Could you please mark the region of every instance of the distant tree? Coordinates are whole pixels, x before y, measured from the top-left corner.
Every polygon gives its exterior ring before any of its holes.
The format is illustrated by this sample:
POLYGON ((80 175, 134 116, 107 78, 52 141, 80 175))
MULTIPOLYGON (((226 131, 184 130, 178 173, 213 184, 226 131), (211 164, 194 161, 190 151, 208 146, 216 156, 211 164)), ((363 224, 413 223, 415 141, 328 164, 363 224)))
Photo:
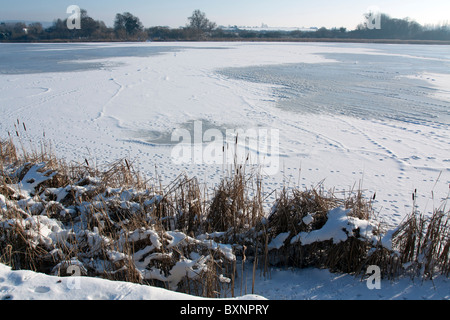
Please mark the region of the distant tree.
POLYGON ((44 29, 43 28, 42 24, 38 22, 36 22, 28 25, 28 33, 31 34, 39 35, 42 34, 44 29))
POLYGON ((331 38, 332 36, 332 32, 326 28, 325 27, 321 27, 315 32, 315 36, 318 38, 331 38))
POLYGON ((290 32, 290 36, 294 38, 301 38, 305 37, 304 31, 303 33, 301 30, 295 30, 290 32))
MULTIPOLYGON (((356 30, 350 32, 351 35, 358 38, 375 39, 392 39, 415 40, 427 39, 425 32, 426 31, 424 27, 415 21, 408 18, 401 19, 393 18, 386 14, 382 13, 380 15, 380 29, 374 29, 370 30, 366 25, 362 24, 358 25, 356 30)), ((434 40, 440 40, 436 36, 434 40)))
POLYGON ((25 35, 23 38, 23 40, 39 40, 43 35, 44 30, 41 23, 37 22, 36 23, 32 23, 28 25, 25 29, 26 29, 25 35))
POLYGON ((6 23, 2 22, 1 24, 0 22, 0 40, 6 40, 11 38, 11 29, 6 23))
POLYGON ((184 27, 174 29, 166 27, 155 27, 144 30, 143 26, 139 19, 130 13, 117 14, 114 23, 114 28, 108 28, 103 21, 96 21, 88 15, 87 11, 81 9, 81 29, 70 30, 67 26, 67 20, 56 19, 51 27, 44 30, 40 23, 32 23, 27 26, 25 23, 6 23, 0 22, 0 41, 25 41, 67 39, 82 41, 88 39, 97 39, 144 40, 148 39, 159 40, 203 40, 208 38, 225 39, 238 38, 242 39, 291 38, 319 38, 376 39, 431 40, 437 40, 450 41, 450 26, 448 22, 443 24, 423 26, 411 19, 396 19, 382 13, 380 14, 381 28, 369 28, 367 22, 359 24, 355 30, 348 31, 345 27, 328 29, 324 27, 312 32, 303 32, 298 30, 290 32, 282 31, 267 31, 241 30, 237 27, 224 29, 219 27, 213 22, 206 18, 206 14, 196 9, 188 19, 188 24, 184 27))
POLYGON ((122 39, 126 37, 125 19, 123 15, 119 13, 117 13, 115 18, 114 25, 114 30, 116 34, 117 37, 122 39))
POLYGON ((446 40, 446 41, 450 40, 450 26, 447 22, 443 24, 437 25, 429 25, 423 28, 424 29, 422 35, 423 39, 431 40, 446 40))
POLYGON ((108 28, 104 22, 102 21, 96 21, 97 25, 97 28, 94 34, 93 33, 94 38, 101 39, 113 39, 114 37, 114 32, 112 28, 108 28))
POLYGON ((205 13, 200 11, 201 10, 195 10, 192 15, 193 16, 188 17, 189 23, 187 26, 187 28, 195 38, 200 39, 202 39, 206 37, 212 31, 217 27, 216 23, 212 22, 208 19, 207 20, 206 15, 205 13))
MULTIPOLYGON (((112 34, 112 29, 107 28, 104 22, 96 20, 89 16, 86 10, 81 9, 80 15, 81 23, 80 22, 81 29, 74 29, 70 30, 67 26, 67 19, 60 19, 54 20, 53 25, 45 30, 45 32, 38 38, 53 39, 73 39, 77 40, 96 39, 109 39, 113 38, 112 34)), ((31 37, 30 30, 29 32, 31 37)))
POLYGON ((67 27, 66 20, 56 19, 54 21, 52 26, 46 30, 47 32, 47 37, 50 39, 69 39, 71 36, 67 27))
POLYGON ((74 29, 75 33, 79 33, 79 36, 85 38, 91 38, 94 34, 99 28, 99 22, 96 21, 88 15, 87 11, 83 9, 81 9, 81 29, 76 31, 74 29))
POLYGON ((118 13, 116 16, 114 24, 114 29, 116 33, 117 37, 122 39, 124 38, 139 37, 143 30, 143 26, 139 18, 135 16, 128 12, 122 14, 118 13))
POLYGON ((67 26, 67 19, 55 19, 51 27, 44 29, 41 23, 37 22, 28 24, 28 26, 24 23, 20 22, 16 23, 0 23, 0 40, 9 40, 26 41, 68 39, 75 40, 98 39, 114 39, 114 32, 112 28, 108 28, 103 21, 95 20, 89 16, 86 10, 81 9, 81 29, 69 29, 67 26))
POLYGON ((147 37, 147 38, 152 40, 154 41, 177 40, 184 40, 189 38, 188 32, 187 32, 185 28, 173 28, 173 29, 166 26, 155 26, 157 27, 153 27, 146 29, 147 37))
POLYGON ((152 27, 147 29, 146 31, 148 35, 148 38, 154 40, 163 40, 170 39, 171 37, 171 29, 168 27, 164 27, 158 26, 156 27, 152 27))
POLYGON ((1 32, 5 35, 1 38, 13 40, 18 40, 22 41, 27 40, 28 34, 28 29, 26 24, 22 22, 19 22, 15 23, 10 23, 4 25, 4 32, 1 32))
POLYGON ((13 31, 14 35, 17 36, 25 35, 27 31, 26 32, 27 28, 26 23, 18 22, 14 24, 13 31))

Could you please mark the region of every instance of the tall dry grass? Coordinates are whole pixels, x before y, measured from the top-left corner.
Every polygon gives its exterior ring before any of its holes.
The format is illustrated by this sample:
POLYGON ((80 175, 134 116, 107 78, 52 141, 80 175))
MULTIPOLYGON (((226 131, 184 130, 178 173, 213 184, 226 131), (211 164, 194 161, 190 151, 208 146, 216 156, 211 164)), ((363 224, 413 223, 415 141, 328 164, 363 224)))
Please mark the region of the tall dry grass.
POLYGON ((372 198, 367 199, 361 190, 351 191, 343 198, 330 191, 325 191, 322 185, 309 189, 283 189, 277 195, 270 213, 263 210, 266 206, 261 176, 253 172, 245 172, 245 166, 236 165, 212 192, 200 184, 197 179, 181 175, 168 186, 162 186, 144 177, 129 159, 121 159, 101 167, 92 165, 87 158, 82 163, 68 163, 52 154, 50 143, 40 142, 40 148, 28 152, 22 139, 18 121, 16 136, 0 142, 0 261, 17 269, 28 269, 51 274, 66 275, 67 267, 75 263, 82 266, 83 274, 156 286, 207 297, 235 296, 237 287, 241 287, 238 293, 246 293, 244 286, 245 269, 251 267, 253 272, 253 293, 257 270, 267 276, 274 265, 283 266, 328 268, 332 271, 363 275, 369 265, 378 265, 387 279, 407 274, 431 279, 437 274, 450 275, 449 209, 442 205, 431 217, 419 213, 417 209, 397 228, 389 240, 390 246, 385 246, 385 231, 373 213, 372 198), (360 229, 352 230, 345 241, 325 240, 307 244, 292 240, 301 233, 311 233, 322 229, 329 219, 329 212, 338 207, 349 209, 348 217, 371 224, 371 238, 365 238, 360 229), (33 183, 24 181, 32 169, 42 182, 34 186, 31 194, 24 194, 17 186, 33 183), (276 248, 269 245, 281 235, 286 235, 276 248))
POLYGON ((432 279, 436 273, 442 274, 448 277, 450 273, 450 217, 449 210, 445 208, 445 203, 439 208, 434 210, 432 216, 427 216, 415 209, 412 212, 397 229, 392 238, 393 246, 399 251, 399 262, 403 265, 407 272, 413 276, 423 275, 425 278, 432 279))

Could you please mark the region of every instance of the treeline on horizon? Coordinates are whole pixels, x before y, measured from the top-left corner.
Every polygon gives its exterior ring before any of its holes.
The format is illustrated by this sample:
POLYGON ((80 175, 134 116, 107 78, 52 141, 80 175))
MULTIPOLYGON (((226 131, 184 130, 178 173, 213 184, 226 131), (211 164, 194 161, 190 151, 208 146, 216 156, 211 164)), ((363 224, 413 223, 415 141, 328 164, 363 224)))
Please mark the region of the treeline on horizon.
POLYGON ((236 27, 221 28, 206 18, 206 14, 197 9, 192 15, 187 18, 188 22, 185 27, 173 28, 158 26, 145 28, 139 18, 128 12, 116 15, 113 27, 108 27, 103 21, 95 20, 89 16, 86 10, 81 10, 81 29, 70 30, 67 26, 67 20, 58 19, 54 21, 52 26, 45 28, 39 22, 27 24, 22 22, 12 23, 0 23, 0 41, 15 41, 19 42, 46 41, 146 41, 181 41, 234 40, 273 39, 285 40, 306 39, 366 39, 450 41, 450 24, 446 24, 430 26, 424 26, 408 18, 402 19, 392 18, 386 14, 381 14, 381 29, 371 29, 361 22, 353 31, 342 27, 329 29, 323 27, 314 31, 273 31, 240 29, 236 27))

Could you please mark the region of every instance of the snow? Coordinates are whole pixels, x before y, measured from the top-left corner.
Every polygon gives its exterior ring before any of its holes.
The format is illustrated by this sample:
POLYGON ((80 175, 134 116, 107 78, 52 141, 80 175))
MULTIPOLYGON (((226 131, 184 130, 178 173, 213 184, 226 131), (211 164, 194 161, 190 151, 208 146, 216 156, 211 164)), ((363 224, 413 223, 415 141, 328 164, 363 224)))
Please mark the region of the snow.
MULTIPOLYGON (((23 56, 42 55, 62 60, 30 72, 21 68, 21 60, 11 67, 0 64, 0 136, 15 135, 17 119, 26 124, 27 131, 20 130, 21 143, 35 150, 48 143, 56 155, 80 163, 86 161, 98 165, 125 157, 135 160, 140 170, 163 185, 168 185, 181 173, 196 177, 211 188, 227 173, 230 163, 211 165, 201 149, 192 148, 193 161, 177 163, 173 157, 176 144, 171 139, 175 130, 195 131, 197 120, 203 124, 200 141, 205 130, 214 129, 218 131, 269 128, 278 131, 280 144, 275 173, 264 178, 263 187, 269 203, 275 199, 272 191, 287 187, 307 188, 323 181, 326 188, 345 194, 360 186, 368 196, 376 195, 374 205, 379 218, 390 227, 397 226, 412 209, 411 192, 418 189, 417 206, 427 213, 447 199, 450 180, 449 86, 450 82, 448 49, 438 46, 341 44, 213 43, 158 43, 134 44, 113 44, 0 44, 2 52, 19 50, 23 56), (299 112, 295 108, 314 102, 330 112, 299 112), (70 64, 72 50, 98 53, 70 64), (359 114, 361 105, 382 101, 364 116, 359 114), (347 109, 338 109, 343 100, 347 109), (147 49, 156 50, 146 55, 147 49)), ((256 282, 257 293, 272 299, 326 299, 330 298, 409 299, 449 299, 448 278, 435 279, 436 290, 428 281, 419 285, 405 278, 393 283, 383 282, 381 291, 371 291, 361 282, 348 275, 336 275, 324 270, 272 270, 272 278, 256 282)), ((158 289, 82 278, 83 290, 69 290, 56 278, 0 267, 0 293, 4 298, 133 299, 185 299, 186 296, 158 289)), ((323 228, 307 235, 300 233, 293 239, 306 243, 327 239, 343 242, 357 227, 366 238, 372 237, 370 223, 345 216, 345 211, 337 208, 323 228)), ((30 199, 19 205, 33 212, 33 187, 54 175, 37 165, 28 171, 25 183, 15 186, 14 191, 30 199)), ((49 219, 32 217, 25 220, 27 224, 40 223, 39 233, 30 228, 36 243, 54 241, 69 236, 49 219)), ((171 245, 195 240, 232 258, 231 248, 206 239, 215 235, 207 235, 200 241, 171 231, 171 245)), ((152 229, 123 236, 123 240, 148 238, 152 245, 142 250, 150 252, 161 244, 152 229)), ((79 186, 75 189, 55 189, 53 193, 59 201, 72 191, 81 196, 89 187, 79 186)), ((181 270, 202 266, 201 257, 190 257, 176 266, 181 270)), ((128 190, 107 190, 111 194, 119 192, 123 205, 127 205, 132 195, 128 190)), ((270 243, 270 248, 279 249, 290 234, 281 234, 270 243)), ((0 213, 11 204, 0 194, 0 213)), ((99 241, 94 234, 84 234, 93 246, 99 241)), ((381 241, 389 249, 391 229, 381 241)), ((124 258, 119 252, 108 252, 117 261, 124 258)), ((302 221, 306 224, 312 221, 312 213, 302 221)), ((162 199, 156 195, 146 206, 162 199)), ((178 273, 174 270, 174 287, 178 273)))
POLYGON ((21 182, 17 187, 16 192, 24 194, 25 197, 28 197, 34 193, 35 187, 44 182, 53 178, 57 173, 49 171, 39 172, 45 167, 45 163, 40 163, 42 164, 33 165, 27 172, 25 176, 21 182))
POLYGON ((335 244, 347 240, 348 236, 348 226, 344 221, 348 219, 347 215, 349 212, 349 210, 344 210, 341 208, 336 208, 329 213, 327 222, 321 229, 310 232, 302 232, 297 235, 291 240, 291 244, 298 242, 300 242, 304 245, 311 244, 315 242, 320 242, 330 240, 335 244))
MULTIPOLYGON (((311 269, 298 270, 294 269, 282 269, 272 268, 267 278, 257 273, 255 285, 255 294, 246 294, 243 288, 243 295, 233 300, 259 300, 263 299, 276 300, 450 300, 450 280, 444 276, 440 276, 430 281, 413 281, 408 277, 395 280, 381 280, 381 290, 370 290, 367 286, 367 280, 358 278, 347 274, 332 273, 327 270, 311 269)), ((80 277, 75 276, 69 277, 50 276, 29 271, 12 271, 10 267, 0 264, 0 300, 205 300, 202 298, 155 287, 140 285, 127 282, 111 281, 98 278, 80 277)), ((247 263, 246 270, 247 291, 252 287, 252 266, 247 263)), ((239 286, 235 290, 239 294, 239 286)))
POLYGON ((309 214, 305 216, 302 220, 304 224, 308 226, 309 225, 314 221, 313 214, 309 214))
POLYGON ((450 75, 442 73, 430 73, 425 72, 419 73, 409 77, 411 78, 420 79, 426 81, 432 87, 437 88, 435 95, 440 98, 446 100, 450 100, 450 75))
MULTIPOLYGON (((432 281, 413 281, 408 277, 390 281, 388 280, 381 280, 381 289, 377 290, 376 289, 370 290, 367 285, 367 279, 355 278, 354 276, 346 274, 332 273, 328 270, 310 269, 272 269, 268 277, 257 275, 255 283, 255 292, 270 300, 450 300, 450 280, 444 276, 440 276, 432 281)), ((247 277, 247 287, 251 288, 252 275, 250 270, 248 270, 247 277)), ((251 269, 251 266, 247 266, 246 269, 251 269)))
POLYGON ((278 235, 269 243, 268 248, 269 250, 276 249, 280 249, 284 244, 285 240, 289 237, 290 233, 291 232, 286 232, 288 233, 281 233, 278 235))
POLYGON ((8 207, 7 206, 6 200, 5 196, 0 194, 0 208, 2 212, 6 212, 8 207))
POLYGON ((356 236, 355 231, 358 230, 359 236, 368 240, 376 242, 377 240, 371 231, 376 228, 368 221, 348 216, 350 210, 345 210, 340 207, 331 210, 328 214, 328 219, 324 226, 321 229, 310 232, 302 232, 292 238, 291 243, 301 242, 302 245, 308 245, 316 242, 320 242, 330 240, 335 244, 346 241, 349 237, 356 236))
MULTIPOLYGON (((161 237, 155 230, 142 228, 132 232, 124 232, 117 243, 119 249, 126 242, 150 240, 150 244, 134 253, 132 258, 137 269, 145 279, 155 279, 167 283, 169 290, 123 282, 111 281, 88 277, 84 263, 76 258, 61 262, 54 267, 50 276, 29 271, 12 271, 10 267, 0 264, 0 300, 81 300, 85 299, 118 300, 196 300, 201 298, 175 292, 181 280, 185 277, 196 279, 201 272, 206 270, 210 256, 193 252, 187 257, 183 257, 175 264, 166 276, 156 267, 148 268, 149 263, 153 260, 161 260, 171 256, 172 252, 152 252, 161 246, 161 237), (61 277, 74 272, 72 276, 61 277)), ((356 277, 348 274, 332 273, 328 270, 310 269, 295 270, 297 269, 271 267, 266 271, 258 269, 253 271, 253 262, 246 262, 243 267, 241 259, 236 266, 238 272, 234 291, 240 293, 236 300, 295 300, 300 299, 315 300, 340 299, 351 300, 355 299, 374 300, 399 299, 446 299, 450 299, 449 278, 440 274, 431 281, 413 280, 406 275, 394 280, 380 280, 379 289, 374 290, 370 285, 370 279, 363 276, 356 277), (248 291, 253 285, 252 280, 255 276, 254 290, 250 296, 248 291)), ((292 242, 300 241, 304 246, 318 241, 332 240, 333 244, 347 240, 350 236, 376 240, 371 232, 373 225, 368 221, 348 216, 349 211, 338 207, 328 212, 328 220, 322 228, 308 233, 302 232, 293 238, 292 242)), ((11 219, 2 223, 1 228, 13 228, 15 223, 20 223, 33 246, 41 245, 50 246, 52 242, 61 243, 67 240, 72 231, 64 229, 61 223, 44 215, 40 215, 21 220, 11 219)), ((211 253, 213 249, 221 251, 228 260, 236 259, 230 245, 219 244, 207 238, 221 233, 206 234, 195 239, 176 231, 168 231, 165 236, 168 240, 166 248, 181 247, 183 243, 204 245, 211 253)), ((79 230, 76 236, 85 238, 92 252, 98 251, 107 240, 99 235, 98 228, 94 226, 93 231, 79 230)), ((268 249, 280 249, 291 233, 281 233, 270 242, 268 249)), ((112 264, 129 258, 125 253, 109 250, 106 253, 112 264)), ((380 242, 387 248, 391 247, 390 238, 395 230, 389 230, 380 242)), ((222 283, 231 283, 231 279, 220 274, 219 278, 222 283)), ((58 249, 54 249, 49 255, 58 256, 58 249)), ((101 262, 92 260, 92 264, 101 262)), ((305 217, 311 218, 311 213, 305 217)))
MULTIPOLYGON (((12 271, 10 267, 0 264, 0 300, 202 300, 202 298, 192 296, 154 287, 135 284, 126 282, 110 281, 97 278, 81 277, 64 277, 50 276, 29 271, 12 271)), ((254 295, 241 296, 241 300, 259 300, 264 299, 260 296, 254 295)))

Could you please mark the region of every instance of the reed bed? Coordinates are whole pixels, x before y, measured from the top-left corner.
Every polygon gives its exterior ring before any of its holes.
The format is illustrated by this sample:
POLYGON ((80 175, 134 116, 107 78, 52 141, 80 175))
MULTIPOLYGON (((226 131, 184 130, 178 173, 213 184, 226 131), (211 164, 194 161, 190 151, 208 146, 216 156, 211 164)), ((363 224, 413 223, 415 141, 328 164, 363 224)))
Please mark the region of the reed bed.
POLYGON ((68 277, 68 267, 75 265, 83 275, 141 283, 206 297, 220 297, 235 296, 235 290, 243 280, 245 266, 252 264, 254 285, 257 270, 262 270, 266 276, 272 266, 316 267, 363 276, 369 265, 380 266, 384 278, 395 278, 405 274, 430 280, 437 274, 450 275, 450 228, 448 208, 444 204, 427 217, 416 209, 394 230, 388 232, 373 214, 372 198, 367 199, 361 190, 351 191, 344 197, 337 196, 320 185, 310 189, 283 189, 278 194, 270 212, 263 210, 266 205, 262 184, 263 177, 253 172, 248 173, 239 165, 211 192, 196 179, 181 175, 166 188, 152 182, 144 177, 129 159, 122 159, 103 167, 95 167, 86 159, 81 163, 68 163, 52 154, 50 145, 42 142, 39 151, 28 152, 20 139, 20 128, 27 129, 18 122, 15 143, 12 134, 8 139, 0 141, 0 262, 17 269, 26 269, 68 277))

